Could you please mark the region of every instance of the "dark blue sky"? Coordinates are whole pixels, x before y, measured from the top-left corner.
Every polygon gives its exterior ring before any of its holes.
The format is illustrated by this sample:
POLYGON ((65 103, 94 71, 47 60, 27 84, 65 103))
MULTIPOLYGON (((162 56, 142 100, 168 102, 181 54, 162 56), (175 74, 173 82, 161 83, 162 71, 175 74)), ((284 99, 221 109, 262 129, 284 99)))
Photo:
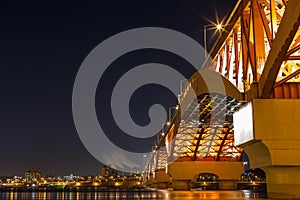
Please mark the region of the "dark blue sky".
MULTIPOLYGON (((232 8, 236 0, 214 0, 200 1, 193 0, 185 1, 174 0, 172 1, 124 1, 89 3, 83 1, 79 3, 72 2, 18 3, 2 2, 0 6, 0 86, 1 90, 0 111, 0 176, 5 175, 23 174, 26 168, 39 168, 46 174, 60 175, 71 172, 84 175, 100 173, 101 164, 88 153, 77 135, 72 116, 72 89, 76 74, 83 60, 92 49, 105 39, 122 31, 134 28, 150 26, 170 28, 181 32, 202 43, 203 33, 203 25, 208 23, 205 18, 215 21, 215 10, 220 18, 224 17, 232 8)), ((146 110, 140 109, 156 101, 155 96, 159 96, 165 106, 173 106, 177 100, 161 88, 155 88, 156 92, 145 104, 137 104, 136 108, 132 106, 132 115, 140 125, 148 122, 145 117, 146 110)), ((149 56, 138 55, 134 58, 129 56, 123 60, 130 63, 131 59, 142 63, 149 62, 149 56)), ((170 56, 164 62, 177 67, 183 63, 170 56)), ((160 56, 156 51, 151 59, 163 61, 166 55, 160 56)), ((117 69, 111 70, 111 78, 115 74, 121 73, 123 67, 117 65, 117 69)), ((146 97, 136 94, 136 99, 146 97)), ((101 97, 97 97, 101 109, 101 97)), ((145 86, 144 91, 154 91, 149 89, 145 86)), ((192 73, 187 70, 186 74, 192 73)))

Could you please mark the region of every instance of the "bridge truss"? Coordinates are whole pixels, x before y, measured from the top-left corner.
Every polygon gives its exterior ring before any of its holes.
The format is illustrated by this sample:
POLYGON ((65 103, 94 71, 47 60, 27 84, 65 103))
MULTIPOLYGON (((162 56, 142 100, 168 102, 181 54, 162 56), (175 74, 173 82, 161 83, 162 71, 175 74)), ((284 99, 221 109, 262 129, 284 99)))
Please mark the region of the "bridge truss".
POLYGON ((185 102, 190 92, 198 86, 195 77, 191 77, 179 101, 179 105, 185 105, 183 114, 178 110, 174 115, 172 121, 167 124, 167 130, 163 132, 157 144, 154 148, 152 156, 146 168, 146 172, 154 171, 160 169, 165 169, 169 162, 208 160, 219 161, 223 160, 232 161, 241 161, 242 149, 234 146, 234 129, 232 119, 233 113, 245 102, 255 98, 300 98, 300 89, 299 85, 300 79, 300 12, 300 1, 296 0, 239 0, 219 32, 219 36, 209 52, 212 62, 206 58, 202 68, 210 69, 222 75, 241 93, 242 99, 237 99, 232 96, 213 93, 206 93, 200 94, 196 92, 197 96, 190 103, 185 102))

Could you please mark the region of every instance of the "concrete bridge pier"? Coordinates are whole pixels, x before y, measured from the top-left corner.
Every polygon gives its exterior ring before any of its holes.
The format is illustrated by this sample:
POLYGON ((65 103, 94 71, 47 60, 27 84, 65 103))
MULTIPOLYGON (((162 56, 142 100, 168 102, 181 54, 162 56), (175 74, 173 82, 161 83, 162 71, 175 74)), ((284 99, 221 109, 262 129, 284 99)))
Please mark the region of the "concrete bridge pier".
POLYGON ((300 167, 282 166, 270 166, 266 167, 262 167, 262 168, 265 172, 267 177, 267 183, 268 197, 271 198, 299 198, 300 196, 300 167))
POLYGON ((157 183, 157 188, 162 189, 167 189, 169 185, 169 184, 171 181, 170 177, 165 171, 165 169, 160 169, 155 171, 155 179, 157 183))
MULTIPOLYGON (((283 157, 287 159, 291 158, 293 155, 292 153, 287 153, 287 149, 278 149, 277 155, 272 155, 266 145, 260 141, 248 144, 243 148, 247 153, 250 160, 251 168, 259 168, 263 170, 266 174, 267 190, 269 198, 300 198, 300 165, 290 165, 281 163, 280 165, 275 164, 271 162, 271 156, 274 160, 278 159, 278 156, 283 157)), ((289 144, 289 148, 294 148, 292 142, 289 144)), ((283 163, 285 159, 281 158, 283 163)), ((294 156, 299 156, 296 153, 294 156)))
POLYGON ((240 180, 240 177, 244 170, 243 162, 214 161, 184 161, 180 162, 174 162, 168 165, 168 172, 172 179, 172 186, 174 190, 190 190, 193 186, 192 182, 197 174, 201 173, 211 173, 216 174, 219 178, 219 183, 220 189, 236 189, 236 182, 240 180))
POLYGON ((144 184, 148 187, 155 188, 157 188, 157 181, 154 177, 154 175, 155 174, 151 173, 144 184))
POLYGON ((260 168, 264 170, 266 175, 268 197, 272 198, 276 198, 280 197, 285 198, 300 198, 300 136, 299 132, 300 120, 299 116, 300 110, 300 99, 254 99, 239 110, 234 115, 235 139, 235 143, 242 147, 249 157, 251 168, 260 168))

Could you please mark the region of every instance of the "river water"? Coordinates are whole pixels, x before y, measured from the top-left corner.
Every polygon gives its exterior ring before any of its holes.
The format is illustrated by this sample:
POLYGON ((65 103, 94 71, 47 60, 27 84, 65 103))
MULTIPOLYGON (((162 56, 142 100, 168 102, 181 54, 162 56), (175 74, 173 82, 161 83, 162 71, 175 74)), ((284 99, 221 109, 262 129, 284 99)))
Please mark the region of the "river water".
MULTIPOLYGON (((57 199, 72 200, 94 200, 98 199, 102 200, 106 199, 111 200, 129 200, 136 199, 143 200, 141 199, 150 200, 154 199, 169 200, 185 200, 208 199, 254 199, 253 197, 257 196, 257 194, 254 194, 249 191, 225 191, 221 190, 217 191, 182 191, 162 190, 158 190, 129 191, 122 190, 118 191, 71 191, 67 192, 33 191, 16 191, 13 190, 9 191, 4 191, 0 192, 0 200, 21 200, 25 199, 32 200, 53 200, 57 199)), ((254 198, 258 200, 262 198, 254 198)))

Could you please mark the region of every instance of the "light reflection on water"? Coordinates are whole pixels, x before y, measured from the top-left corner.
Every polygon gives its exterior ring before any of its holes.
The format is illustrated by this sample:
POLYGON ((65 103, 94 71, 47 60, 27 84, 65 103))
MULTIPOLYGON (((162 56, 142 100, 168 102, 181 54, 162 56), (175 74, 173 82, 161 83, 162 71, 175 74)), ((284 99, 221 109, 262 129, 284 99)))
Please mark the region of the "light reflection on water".
MULTIPOLYGON (((185 200, 208 199, 253 199, 253 193, 246 191, 179 191, 163 190, 157 191, 153 190, 151 191, 133 191, 129 192, 123 191, 83 191, 61 192, 51 192, 35 191, 37 192, 12 191, 0 192, 0 199, 7 200, 17 200, 21 199, 36 200, 53 200, 57 199, 70 200, 98 200, 106 199, 113 200, 120 200, 143 199, 150 200, 154 199, 169 200, 180 200, 185 199, 185 200)), ((259 197, 254 199, 259 200, 259 197)))

